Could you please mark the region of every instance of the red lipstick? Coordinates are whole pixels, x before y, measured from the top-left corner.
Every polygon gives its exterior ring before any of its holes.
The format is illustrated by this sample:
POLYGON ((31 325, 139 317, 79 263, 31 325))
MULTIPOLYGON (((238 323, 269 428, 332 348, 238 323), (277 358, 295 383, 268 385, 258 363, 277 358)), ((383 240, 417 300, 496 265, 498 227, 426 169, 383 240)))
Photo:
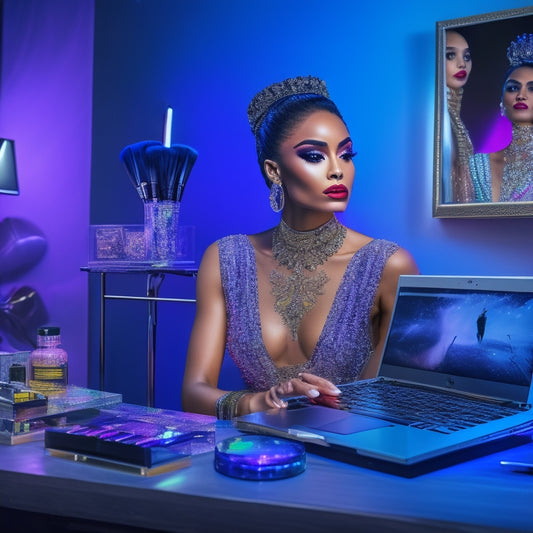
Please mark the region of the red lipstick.
POLYGON ((333 199, 337 199, 341 200, 347 198, 349 193, 348 194, 348 190, 345 185, 339 184, 335 184, 323 191, 323 193, 333 199))
POLYGON ((522 102, 517 102, 519 103, 514 104, 513 108, 519 110, 527 110, 528 108, 527 104, 526 104, 522 102))
POLYGON ((466 77, 467 75, 467 74, 466 70, 462 70, 458 72, 453 76, 459 79, 462 79, 466 77))

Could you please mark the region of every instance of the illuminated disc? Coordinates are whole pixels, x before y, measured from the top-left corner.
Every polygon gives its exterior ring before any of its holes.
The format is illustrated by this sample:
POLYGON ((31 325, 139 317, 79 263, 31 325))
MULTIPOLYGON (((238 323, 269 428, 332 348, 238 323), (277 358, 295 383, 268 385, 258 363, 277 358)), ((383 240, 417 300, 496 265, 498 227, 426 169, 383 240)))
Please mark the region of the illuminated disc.
POLYGON ((243 435, 223 440, 215 446, 215 469, 222 474, 232 477, 249 480, 270 480, 281 479, 294 476, 303 472, 306 467, 306 455, 304 446, 299 443, 274 437, 255 435, 243 435))

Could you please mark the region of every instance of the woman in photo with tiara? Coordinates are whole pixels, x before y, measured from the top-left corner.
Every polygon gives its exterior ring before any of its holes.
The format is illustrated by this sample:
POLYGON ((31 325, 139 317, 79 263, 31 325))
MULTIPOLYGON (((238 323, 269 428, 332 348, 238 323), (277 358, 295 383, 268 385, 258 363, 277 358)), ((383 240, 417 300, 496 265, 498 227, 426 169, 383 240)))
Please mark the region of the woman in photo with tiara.
POLYGON ((270 203, 273 210, 281 213, 280 224, 259 234, 228 236, 211 245, 204 254, 197 278, 197 312, 191 336, 182 390, 182 405, 185 410, 215 415, 222 420, 270 408, 285 408, 287 396, 302 395, 312 398, 339 395, 338 384, 376 375, 394 302, 399 274, 419 273, 411 254, 391 242, 374 239, 347 228, 338 221, 334 213, 346 210, 351 193, 355 173, 353 142, 339 110, 329 97, 325 82, 315 77, 297 77, 270 85, 254 97, 248 109, 248 117, 256 142, 259 165, 270 192, 270 203), (218 388, 219 375, 226 348, 239 369, 247 389, 227 392, 218 388))
POLYGON ((533 201, 533 34, 524 34, 511 43, 507 51, 510 67, 505 78, 500 106, 502 114, 512 122, 512 139, 509 145, 502 150, 488 154, 476 153, 470 160, 471 173, 477 202, 514 202, 533 201))

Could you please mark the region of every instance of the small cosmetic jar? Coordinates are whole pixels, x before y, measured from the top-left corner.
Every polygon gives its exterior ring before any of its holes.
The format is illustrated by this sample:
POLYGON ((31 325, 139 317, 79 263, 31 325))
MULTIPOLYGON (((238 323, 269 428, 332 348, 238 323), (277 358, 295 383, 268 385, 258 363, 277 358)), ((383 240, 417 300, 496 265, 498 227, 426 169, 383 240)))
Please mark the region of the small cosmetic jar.
POLYGON ((214 466, 218 472, 231 477, 247 480, 273 480, 282 479, 298 475, 306 469, 306 456, 305 447, 299 443, 274 437, 258 435, 241 435, 223 440, 216 445, 214 466))

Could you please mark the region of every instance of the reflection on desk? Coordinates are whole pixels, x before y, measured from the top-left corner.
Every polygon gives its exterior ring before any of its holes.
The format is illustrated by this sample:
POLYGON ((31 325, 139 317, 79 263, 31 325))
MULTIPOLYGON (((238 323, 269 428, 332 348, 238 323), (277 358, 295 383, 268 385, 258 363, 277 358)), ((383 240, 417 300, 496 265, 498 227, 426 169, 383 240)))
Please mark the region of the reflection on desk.
POLYGON ((23 417, 11 418, 0 418, 0 444, 17 444, 27 442, 31 440, 42 440, 45 427, 66 425, 70 420, 84 416, 94 416, 95 410, 118 405, 122 400, 122 395, 103 391, 97 391, 80 387, 68 385, 66 393, 48 397, 46 407, 43 412, 29 414, 23 417))

